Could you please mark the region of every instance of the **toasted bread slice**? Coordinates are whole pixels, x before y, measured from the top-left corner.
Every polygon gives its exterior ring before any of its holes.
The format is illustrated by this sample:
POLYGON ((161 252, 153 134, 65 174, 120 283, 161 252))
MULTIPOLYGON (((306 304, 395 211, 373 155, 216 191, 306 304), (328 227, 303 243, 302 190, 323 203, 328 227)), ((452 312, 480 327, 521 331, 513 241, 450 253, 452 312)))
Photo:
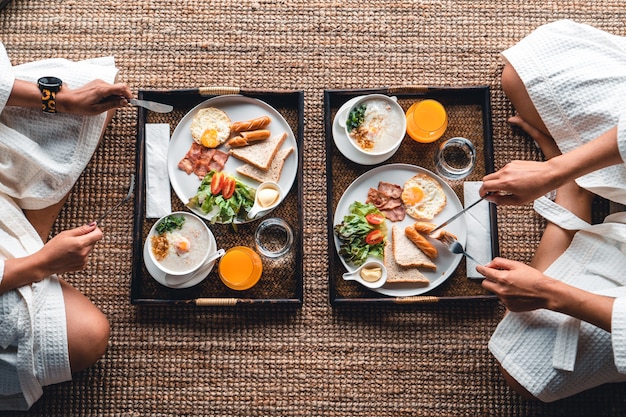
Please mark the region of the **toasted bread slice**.
POLYGON ((405 267, 398 265, 394 258, 392 244, 389 240, 385 245, 383 261, 388 273, 387 283, 391 284, 398 283, 411 283, 418 287, 425 287, 431 284, 429 280, 417 267, 405 267))
POLYGON ((287 133, 285 131, 284 133, 277 135, 265 140, 243 147, 230 149, 229 153, 236 158, 253 166, 261 170, 265 171, 269 170, 272 162, 278 151, 287 137, 287 133))
POLYGON ((432 270, 436 270, 436 265, 428 256, 413 243, 397 225, 393 225, 392 228, 393 254, 396 261, 399 265, 407 267, 419 267, 432 270))
POLYGON ((294 150, 293 146, 285 149, 281 149, 274 158, 269 169, 265 171, 249 164, 245 164, 237 168, 236 171, 240 174, 259 182, 269 181, 278 182, 280 178, 285 161, 294 150))

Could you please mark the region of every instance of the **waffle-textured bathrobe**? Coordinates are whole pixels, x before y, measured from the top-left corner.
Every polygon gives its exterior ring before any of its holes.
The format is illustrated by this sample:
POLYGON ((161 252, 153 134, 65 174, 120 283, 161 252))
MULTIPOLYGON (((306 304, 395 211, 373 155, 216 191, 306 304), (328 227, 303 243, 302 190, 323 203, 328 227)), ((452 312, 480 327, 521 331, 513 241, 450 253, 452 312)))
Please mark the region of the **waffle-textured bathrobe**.
MULTIPOLYGON (((101 58, 87 61, 73 62, 61 59, 50 59, 12 67, 4 47, 0 45, 0 281, 4 272, 4 260, 29 255, 44 246, 41 239, 22 213, 22 209, 40 209, 60 201, 73 185, 93 154, 102 132, 106 115, 91 117, 62 114, 45 114, 40 110, 6 106, 15 78, 35 82, 40 76, 58 76, 71 88, 76 88, 96 78, 112 83, 117 73, 113 58, 101 58)), ((71 376, 68 354, 65 310, 61 287, 56 277, 52 276, 39 282, 0 295, 0 409, 27 409, 42 395, 42 386, 69 380, 71 376)))
MULTIPOLYGON (((573 214, 544 197, 535 201, 534 209, 550 221, 570 230, 578 230, 569 249, 546 270, 545 274, 577 287, 615 297, 611 333, 565 315, 545 310, 507 314, 496 330, 489 343, 490 350, 512 376, 534 395, 544 401, 554 401, 606 383, 626 381, 626 225, 626 212, 608 216, 602 224, 592 226, 577 218, 573 214)), ((613 127, 618 126, 618 146, 622 159, 626 160, 626 39, 586 25, 564 20, 542 26, 511 48, 503 52, 504 57, 517 71, 541 117, 563 153, 587 143, 613 127)), ((579 185, 597 194, 626 205, 626 165, 620 164, 584 176, 577 180, 579 185)))

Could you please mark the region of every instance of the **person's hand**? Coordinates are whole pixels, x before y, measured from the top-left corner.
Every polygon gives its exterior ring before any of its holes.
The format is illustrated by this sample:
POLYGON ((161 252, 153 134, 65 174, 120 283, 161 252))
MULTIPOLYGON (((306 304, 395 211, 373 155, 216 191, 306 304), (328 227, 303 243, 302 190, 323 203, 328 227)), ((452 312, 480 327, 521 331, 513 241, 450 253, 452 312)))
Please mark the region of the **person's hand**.
POLYGON ((82 270, 87 264, 89 260, 89 256, 96 243, 102 238, 103 234, 101 230, 100 230, 95 223, 64 231, 55 236, 44 245, 44 247, 36 254, 40 259, 40 264, 48 270, 46 275, 57 274, 82 270))
POLYGON ((73 90, 64 84, 61 89, 56 95, 57 107, 58 111, 82 115, 96 115, 112 109, 124 106, 128 104, 127 98, 132 97, 129 87, 124 83, 109 84, 101 80, 94 80, 79 88, 73 90))
POLYGON ((517 160, 509 163, 497 172, 486 175, 483 179, 483 183, 479 191, 480 196, 486 197, 486 199, 499 205, 522 205, 528 203, 545 194, 561 186, 554 174, 554 170, 550 166, 550 161, 543 162, 531 161, 521 161, 517 160))
POLYGON ((477 265, 476 270, 486 277, 481 284, 485 289, 497 295, 503 304, 511 311, 517 312, 533 310, 541 308, 549 308, 550 301, 549 297, 550 291, 545 291, 552 285, 559 282, 548 277, 536 269, 520 262, 500 258, 496 258, 484 266, 477 265))

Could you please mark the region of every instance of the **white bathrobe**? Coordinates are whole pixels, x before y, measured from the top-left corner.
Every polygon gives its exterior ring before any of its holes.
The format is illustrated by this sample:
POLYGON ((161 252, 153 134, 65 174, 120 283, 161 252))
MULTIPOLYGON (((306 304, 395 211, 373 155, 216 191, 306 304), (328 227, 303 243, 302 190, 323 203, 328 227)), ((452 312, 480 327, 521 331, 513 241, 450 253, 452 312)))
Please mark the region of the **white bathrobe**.
MULTIPOLYGON (((91 158, 100 138, 106 115, 91 117, 62 114, 45 114, 40 110, 6 106, 15 78, 35 82, 40 76, 58 76, 71 88, 76 88, 96 78, 112 83, 117 73, 112 57, 76 62, 59 59, 50 59, 12 67, 3 45, 0 43, 0 282, 4 272, 4 260, 29 255, 44 246, 41 239, 22 213, 22 209, 40 209, 58 202, 68 192, 91 158)), ((0 295, 0 409, 28 409, 42 394, 42 386, 70 380, 71 376, 68 353, 65 311, 62 290, 55 275, 38 282, 0 295)))
MULTIPOLYGON (((606 218, 604 223, 592 226, 577 218, 573 214, 543 197, 535 202, 535 210, 554 223, 571 230, 579 230, 567 251, 546 270, 545 274, 577 287, 615 297, 611 333, 565 315, 545 310, 507 314, 491 338, 489 348, 506 370, 532 394, 544 401, 554 401, 606 383, 626 381, 626 213, 617 213, 606 218)), ((542 26, 511 48, 503 52, 504 57, 517 71, 546 126, 564 154, 592 140, 613 127, 618 125, 618 146, 622 159, 626 161, 626 38, 606 33, 589 26, 565 20, 542 26)), ((584 176, 577 180, 579 185, 599 195, 619 203, 626 204, 626 164, 620 164, 584 176)))

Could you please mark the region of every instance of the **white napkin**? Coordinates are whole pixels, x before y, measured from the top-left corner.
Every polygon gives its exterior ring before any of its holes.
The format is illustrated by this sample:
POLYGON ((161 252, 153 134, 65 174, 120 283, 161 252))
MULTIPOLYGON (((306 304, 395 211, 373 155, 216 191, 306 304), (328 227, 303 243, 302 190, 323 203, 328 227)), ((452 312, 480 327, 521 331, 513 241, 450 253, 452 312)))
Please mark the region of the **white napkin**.
POLYGON ((149 123, 145 125, 146 147, 146 218, 159 218, 171 213, 171 194, 168 174, 167 159, 168 148, 170 137, 170 128, 169 124, 163 124, 149 123))
MULTIPOLYGON (((477 260, 484 264, 492 260, 491 235, 491 226, 489 212, 489 202, 484 200, 465 213, 465 218, 467 226, 467 232, 466 251, 477 260)), ((480 198, 479 191, 482 181, 468 181, 464 183, 464 203, 466 207, 478 200, 480 198)), ((467 275, 468 278, 485 278, 476 271, 476 263, 470 259, 466 257, 467 275)))

